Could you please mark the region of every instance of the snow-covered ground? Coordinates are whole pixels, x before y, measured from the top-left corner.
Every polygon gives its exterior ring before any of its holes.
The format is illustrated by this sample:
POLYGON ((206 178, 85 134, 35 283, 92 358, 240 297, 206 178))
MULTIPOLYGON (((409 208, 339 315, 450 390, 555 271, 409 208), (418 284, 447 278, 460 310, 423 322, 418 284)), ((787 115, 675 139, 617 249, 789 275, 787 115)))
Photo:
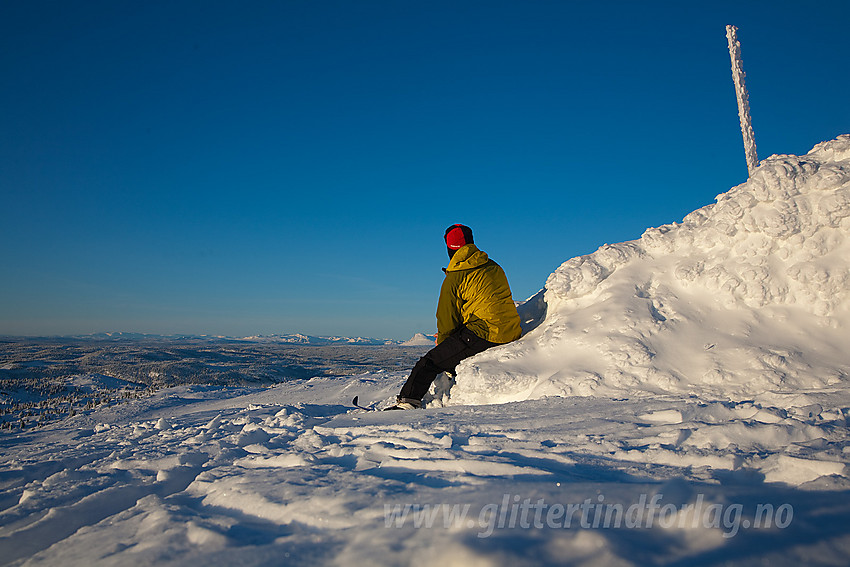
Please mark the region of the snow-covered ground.
POLYGON ((786 565, 845 564, 850 547, 850 503, 846 473, 847 422, 843 413, 804 415, 749 403, 720 403, 678 396, 620 398, 558 397, 499 405, 458 406, 411 412, 352 412, 346 404, 357 393, 364 402, 387 400, 401 386, 405 373, 375 373, 352 377, 325 377, 257 389, 187 386, 164 389, 149 398, 97 410, 36 431, 2 438, 2 511, 0 515, 0 559, 4 564, 61 565, 239 564, 244 565, 543 565, 752 564, 756 560, 786 565))
POLYGON ((348 405, 353 396, 380 407, 392 399, 407 375, 398 368, 290 381, 269 388, 185 385, 162 389, 145 398, 93 409, 37 429, 0 435, 0 564, 53 565, 608 565, 847 565, 850 554, 850 448, 850 353, 846 347, 850 310, 850 135, 817 146, 808 156, 774 156, 764 161, 753 178, 677 224, 651 229, 638 241, 602 247, 597 253, 570 260, 551 275, 542 293, 521 307, 528 333, 518 342, 486 352, 462 364, 454 385, 441 378, 427 410, 365 413, 348 405))

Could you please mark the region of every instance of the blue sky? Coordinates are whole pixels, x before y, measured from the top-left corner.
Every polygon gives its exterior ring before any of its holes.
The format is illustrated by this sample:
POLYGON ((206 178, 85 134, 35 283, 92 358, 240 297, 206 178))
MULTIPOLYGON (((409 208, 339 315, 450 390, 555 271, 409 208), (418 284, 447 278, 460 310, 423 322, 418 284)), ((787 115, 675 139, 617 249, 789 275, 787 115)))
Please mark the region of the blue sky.
POLYGON ((119 331, 239 335, 295 332, 401 338, 433 330, 436 299, 446 259, 443 228, 458 221, 472 226, 478 245, 505 267, 517 300, 533 295, 561 262, 609 243, 638 238, 647 227, 674 222, 747 178, 724 26, 738 25, 759 155, 806 152, 816 143, 850 131, 849 2, 820 2, 808 9, 798 2, 340 1, 0 1, 0 107, 0 215, 0 334, 43 335, 119 331))

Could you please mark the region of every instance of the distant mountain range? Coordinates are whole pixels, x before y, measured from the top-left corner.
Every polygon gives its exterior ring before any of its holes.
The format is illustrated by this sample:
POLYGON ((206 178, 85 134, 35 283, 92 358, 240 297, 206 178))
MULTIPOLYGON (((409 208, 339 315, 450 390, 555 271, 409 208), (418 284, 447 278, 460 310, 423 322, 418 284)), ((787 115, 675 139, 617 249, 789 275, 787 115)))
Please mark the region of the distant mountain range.
POLYGON ((184 334, 170 335, 149 334, 128 332, 108 332, 79 335, 36 337, 15 337, 9 336, 5 338, 19 340, 35 339, 42 340, 58 340, 123 341, 175 341, 186 340, 191 341, 269 343, 308 345, 361 345, 365 346, 386 345, 411 346, 424 346, 434 343, 434 335, 429 336, 422 333, 417 333, 410 339, 403 341, 362 337, 324 336, 316 336, 301 334, 277 334, 237 337, 206 335, 188 335, 184 334))
POLYGON ((398 345, 402 342, 388 339, 379 339, 359 337, 319 336, 315 336, 300 334, 272 334, 270 335, 258 335, 238 338, 228 337, 217 337, 221 339, 251 342, 285 343, 290 344, 313 345, 398 345))

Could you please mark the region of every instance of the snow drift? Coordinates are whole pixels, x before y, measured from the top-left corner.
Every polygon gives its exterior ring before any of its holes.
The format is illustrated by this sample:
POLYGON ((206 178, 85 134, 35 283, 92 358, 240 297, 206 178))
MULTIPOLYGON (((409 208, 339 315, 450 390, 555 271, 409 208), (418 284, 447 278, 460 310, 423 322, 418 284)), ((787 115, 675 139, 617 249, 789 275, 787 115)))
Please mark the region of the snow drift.
POLYGON ((774 397, 847 386, 850 357, 845 345, 850 315, 850 135, 816 145, 806 156, 775 155, 763 161, 751 179, 718 196, 715 203, 690 213, 681 222, 648 229, 638 240, 603 246, 591 254, 568 260, 549 276, 544 291, 546 317, 520 340, 470 359, 461 364, 449 403, 474 404, 518 401, 554 395, 608 396, 673 393, 734 400, 774 397))

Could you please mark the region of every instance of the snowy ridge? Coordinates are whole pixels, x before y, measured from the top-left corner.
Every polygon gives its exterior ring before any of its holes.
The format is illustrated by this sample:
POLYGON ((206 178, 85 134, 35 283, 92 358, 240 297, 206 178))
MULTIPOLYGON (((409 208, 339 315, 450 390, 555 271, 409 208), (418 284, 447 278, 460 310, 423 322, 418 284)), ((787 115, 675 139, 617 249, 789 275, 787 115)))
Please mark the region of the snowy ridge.
POLYGON ((483 354, 462 364, 450 403, 468 404, 519 401, 551 395, 695 394, 720 399, 742 400, 760 396, 769 397, 802 390, 847 387, 850 356, 845 347, 850 311, 850 135, 816 145, 806 156, 776 155, 764 160, 750 180, 717 197, 717 202, 689 214, 682 222, 649 229, 638 240, 600 247, 595 253, 569 260, 548 277, 545 289, 546 319, 518 342, 483 354))

